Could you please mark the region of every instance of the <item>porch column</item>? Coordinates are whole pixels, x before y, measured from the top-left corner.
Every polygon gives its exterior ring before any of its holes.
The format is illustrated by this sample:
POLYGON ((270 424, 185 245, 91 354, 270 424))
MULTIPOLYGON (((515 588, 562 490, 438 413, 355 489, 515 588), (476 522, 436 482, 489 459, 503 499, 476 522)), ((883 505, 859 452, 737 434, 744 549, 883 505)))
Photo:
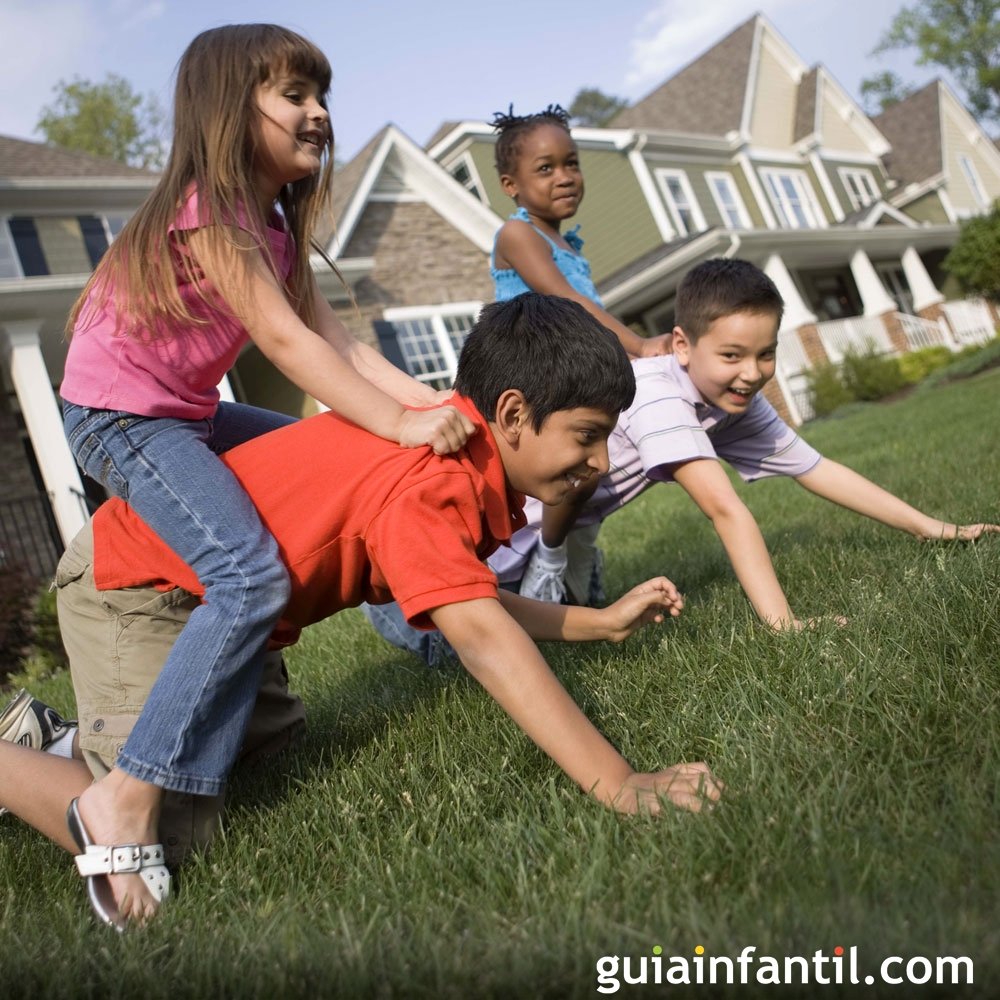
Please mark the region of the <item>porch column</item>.
POLYGON ((914 308, 917 313, 923 315, 923 311, 944 301, 944 295, 936 288, 916 250, 910 245, 902 255, 901 262, 905 276, 913 297, 914 308))
POLYGON ((897 315, 898 307, 894 299, 890 296, 866 253, 859 249, 853 255, 850 262, 850 267, 863 303, 863 316, 868 317, 880 316, 890 344, 895 351, 903 353, 909 350, 909 344, 897 315))
POLYGON ((896 313, 897 307, 895 302, 886 290, 866 253, 860 249, 855 252, 850 261, 850 268, 862 300, 864 316, 880 316, 888 312, 896 313))
POLYGON ((774 384, 785 406, 780 407, 773 395, 770 400, 789 423, 796 425, 802 423, 802 415, 785 369, 790 369, 792 374, 801 376, 807 365, 826 360, 816 329, 817 317, 808 307, 802 298, 782 258, 777 254, 772 254, 767 260, 763 269, 775 284, 784 302, 784 307, 779 334, 778 350, 787 363, 776 366, 774 384), (788 365, 787 358, 801 356, 803 351, 805 356, 800 362, 788 365), (788 345, 782 353, 782 344, 788 345), (794 338, 794 343, 787 343, 794 338))
POLYGON ((85 523, 86 515, 77 494, 83 495, 83 488, 78 471, 64 434, 60 408, 51 384, 40 346, 39 335, 41 319, 3 322, 0 346, 9 371, 56 521, 65 544, 69 542, 85 523))

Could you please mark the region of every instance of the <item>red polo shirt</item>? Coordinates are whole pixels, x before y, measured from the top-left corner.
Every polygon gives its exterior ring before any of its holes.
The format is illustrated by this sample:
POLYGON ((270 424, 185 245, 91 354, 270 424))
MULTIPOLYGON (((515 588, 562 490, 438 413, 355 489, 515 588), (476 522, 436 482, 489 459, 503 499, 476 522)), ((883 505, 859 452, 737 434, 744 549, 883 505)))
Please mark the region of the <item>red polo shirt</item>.
MULTIPOLYGON (((222 455, 253 501, 264 524, 275 538, 291 577, 292 595, 275 638, 292 642, 301 628, 361 602, 380 603, 397 600, 411 624, 430 628, 429 609, 497 594, 496 577, 482 561, 524 524, 523 497, 509 488, 497 446, 486 422, 469 400, 456 396, 453 403, 473 420, 478 430, 457 455, 436 456, 429 447, 407 449, 375 436, 332 413, 324 413, 267 434, 222 455)), ((95 582, 101 590, 136 586, 181 587, 201 596, 205 592, 195 574, 124 502, 113 498, 94 514, 95 582)))

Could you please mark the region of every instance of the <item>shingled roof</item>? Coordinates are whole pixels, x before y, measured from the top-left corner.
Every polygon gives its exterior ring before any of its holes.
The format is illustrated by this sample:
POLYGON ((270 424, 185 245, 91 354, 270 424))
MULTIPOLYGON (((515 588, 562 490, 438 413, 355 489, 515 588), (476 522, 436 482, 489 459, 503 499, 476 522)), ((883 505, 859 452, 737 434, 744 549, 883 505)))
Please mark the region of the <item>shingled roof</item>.
POLYGON ((317 228, 316 239, 321 244, 326 247, 333 237, 336 230, 336 223, 341 220, 347 207, 364 176, 370 163, 390 125, 387 124, 375 134, 363 148, 345 165, 335 168, 332 182, 331 219, 325 221, 317 228))
POLYGON ((46 144, 0 135, 0 178, 98 178, 121 177, 155 177, 155 172, 129 166, 113 160, 95 157, 85 153, 64 149, 46 144))
POLYGON ((723 136, 740 128, 747 87, 757 19, 756 14, 648 95, 614 117, 608 125, 615 128, 646 128, 723 136))
POLYGON ((884 158, 888 174, 903 184, 918 183, 939 174, 943 169, 943 159, 940 114, 940 82, 935 80, 908 97, 892 105, 871 120, 891 145, 892 149, 884 158))
POLYGON ((819 67, 815 66, 801 80, 798 87, 796 103, 793 140, 797 141, 813 133, 816 129, 816 109, 819 67))

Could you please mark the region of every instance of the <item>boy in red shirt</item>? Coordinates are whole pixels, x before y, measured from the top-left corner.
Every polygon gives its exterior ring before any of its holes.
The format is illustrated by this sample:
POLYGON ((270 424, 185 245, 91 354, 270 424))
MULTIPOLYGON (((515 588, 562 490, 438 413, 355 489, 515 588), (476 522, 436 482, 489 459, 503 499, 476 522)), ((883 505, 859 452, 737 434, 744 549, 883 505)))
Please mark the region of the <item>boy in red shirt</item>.
MULTIPOLYGON (((552 674, 532 640, 621 640, 643 624, 678 614, 683 603, 672 583, 662 577, 643 583, 606 610, 540 603, 502 591, 483 560, 525 523, 521 509, 524 494, 557 505, 573 487, 608 470, 607 439, 635 390, 627 355, 614 337, 575 302, 531 294, 485 307, 461 354, 453 402, 478 428, 462 451, 439 457, 428 448, 404 450, 328 412, 266 435, 229 451, 223 458, 252 498, 264 525, 275 537, 292 583, 292 595, 275 638, 288 643, 302 627, 363 601, 381 603, 396 598, 411 625, 440 628, 469 671, 525 731, 585 791, 617 811, 658 810, 663 799, 693 811, 719 797, 721 787, 704 763, 680 764, 652 774, 638 774, 594 728, 552 674)), ((117 928, 150 917, 170 885, 157 839, 164 791, 185 794, 189 789, 140 781, 113 765, 102 779, 89 786, 78 766, 71 781, 47 780, 45 809, 36 798, 32 807, 0 778, 0 802, 72 850, 74 840, 82 852, 77 861, 97 915, 117 928), (69 832, 53 832, 52 815, 71 798, 69 832)), ((70 548, 78 563, 60 575, 60 612, 71 583, 108 594, 134 594, 136 588, 198 595, 201 585, 190 569, 120 501, 110 501, 95 516, 93 566, 80 568, 79 552, 70 548)), ((206 692, 188 733, 163 733, 164 740, 208 739, 223 726, 246 727, 261 679, 238 675, 222 692, 206 692)), ((70 638, 83 750, 111 752, 99 734, 111 723, 117 735, 127 728, 120 704, 95 698, 80 681, 70 638)), ((10 752, 32 753, 33 767, 72 763, 0 743, 0 775, 10 772, 10 752)), ((234 761, 219 760, 219 794, 234 761)), ((155 683, 144 708, 155 712, 155 683)))

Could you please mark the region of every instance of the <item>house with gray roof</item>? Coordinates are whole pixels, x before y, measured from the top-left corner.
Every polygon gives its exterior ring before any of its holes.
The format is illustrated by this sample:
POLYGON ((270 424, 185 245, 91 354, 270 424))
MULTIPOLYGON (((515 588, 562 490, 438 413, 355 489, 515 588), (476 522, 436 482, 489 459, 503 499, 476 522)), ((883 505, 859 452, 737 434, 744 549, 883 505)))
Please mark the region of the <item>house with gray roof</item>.
MULTIPOLYGON (((641 333, 657 334, 672 328, 674 291, 684 273, 696 262, 715 255, 738 255, 756 262, 775 280, 786 302, 786 317, 779 337, 779 373, 769 390, 772 400, 793 423, 810 417, 806 370, 823 361, 839 362, 847 350, 871 347, 890 353, 941 343, 954 347, 992 337, 997 318, 986 303, 958 301, 940 266, 964 216, 986 210, 1000 194, 1000 157, 994 144, 946 86, 938 82, 871 120, 822 65, 807 66, 764 15, 755 15, 600 129, 574 128, 588 191, 577 216, 598 287, 609 310, 641 333)), ((439 130, 427 151, 501 217, 514 208, 495 179, 492 130, 482 122, 458 122, 439 130)))

